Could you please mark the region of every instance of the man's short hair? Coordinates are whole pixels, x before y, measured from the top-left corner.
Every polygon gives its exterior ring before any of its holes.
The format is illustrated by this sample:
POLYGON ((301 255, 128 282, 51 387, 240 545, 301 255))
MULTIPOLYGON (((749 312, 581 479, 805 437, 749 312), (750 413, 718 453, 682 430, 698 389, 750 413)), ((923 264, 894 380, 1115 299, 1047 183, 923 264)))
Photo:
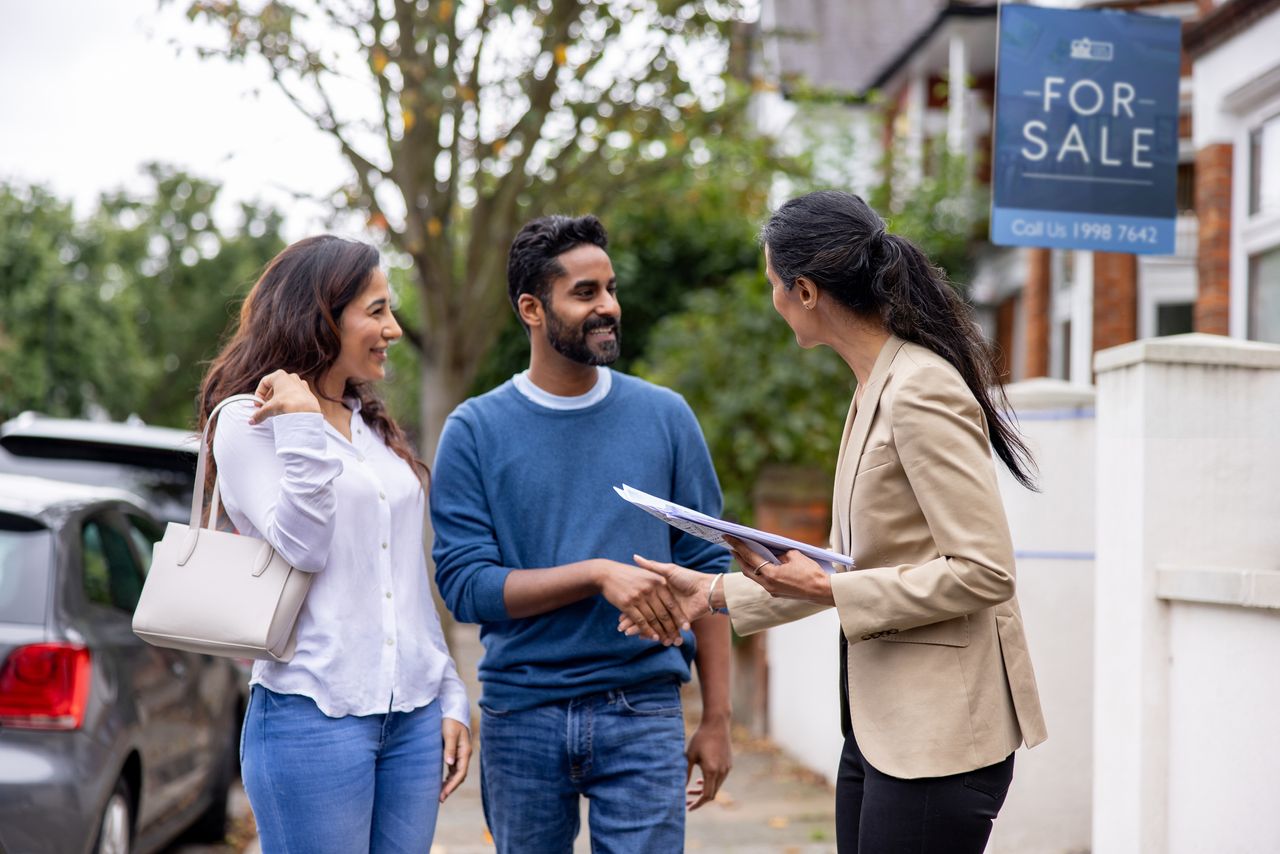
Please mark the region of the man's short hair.
POLYGON ((547 306, 550 282, 566 272, 557 259, 562 254, 582 245, 593 245, 607 250, 607 234, 605 228, 595 216, 572 217, 560 215, 551 215, 535 219, 526 224, 516 236, 510 248, 507 269, 509 299, 519 318, 518 300, 522 294, 532 294, 547 306))

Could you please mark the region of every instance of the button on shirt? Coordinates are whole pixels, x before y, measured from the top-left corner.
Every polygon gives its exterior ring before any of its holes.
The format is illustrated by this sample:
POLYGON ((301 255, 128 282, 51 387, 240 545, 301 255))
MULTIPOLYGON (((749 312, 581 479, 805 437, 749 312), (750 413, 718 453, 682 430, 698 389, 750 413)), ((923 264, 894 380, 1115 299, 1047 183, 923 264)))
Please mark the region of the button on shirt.
POLYGON ((440 700, 442 715, 469 725, 469 707, 464 686, 448 653, 429 585, 423 545, 425 495, 414 472, 359 416, 359 401, 347 400, 352 409, 350 442, 315 412, 277 415, 256 426, 247 423, 254 407, 248 402, 229 405, 218 418, 213 449, 223 503, 238 532, 267 540, 293 567, 315 574, 298 620, 296 653, 289 663, 255 661, 251 681, 277 693, 308 695, 330 717, 410 711, 440 700))

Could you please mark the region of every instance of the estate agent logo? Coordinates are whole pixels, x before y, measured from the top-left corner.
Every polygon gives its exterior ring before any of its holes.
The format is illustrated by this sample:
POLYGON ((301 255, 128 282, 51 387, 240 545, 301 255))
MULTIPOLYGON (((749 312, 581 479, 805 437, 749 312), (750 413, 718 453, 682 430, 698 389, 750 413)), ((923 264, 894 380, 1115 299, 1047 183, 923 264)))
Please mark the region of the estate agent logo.
POLYGON ((1114 54, 1114 47, 1111 43, 1103 42, 1093 42, 1088 37, 1076 40, 1071 43, 1071 59, 1110 61, 1114 54))
POLYGON ((1180 23, 1175 19, 1110 11, 1048 9, 1022 5, 1003 5, 1000 18, 991 236, 993 243, 1143 253, 1173 252, 1178 138, 1178 88, 1180 69, 1180 23))

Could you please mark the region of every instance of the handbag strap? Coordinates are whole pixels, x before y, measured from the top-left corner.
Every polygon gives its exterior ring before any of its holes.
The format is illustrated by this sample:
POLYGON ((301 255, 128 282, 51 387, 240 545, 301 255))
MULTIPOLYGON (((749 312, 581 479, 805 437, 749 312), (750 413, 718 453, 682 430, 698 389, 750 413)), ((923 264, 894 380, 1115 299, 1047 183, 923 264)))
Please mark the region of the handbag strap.
MULTIPOLYGON (((190 518, 189 529, 195 532, 200 526, 200 518, 204 497, 208 450, 208 432, 215 419, 223 408, 231 403, 243 401, 255 401, 266 403, 252 394, 238 394, 229 396, 219 403, 210 413, 201 437, 190 518)), ((211 500, 211 508, 208 525, 210 529, 215 528, 220 498, 217 475, 215 474, 211 500)))

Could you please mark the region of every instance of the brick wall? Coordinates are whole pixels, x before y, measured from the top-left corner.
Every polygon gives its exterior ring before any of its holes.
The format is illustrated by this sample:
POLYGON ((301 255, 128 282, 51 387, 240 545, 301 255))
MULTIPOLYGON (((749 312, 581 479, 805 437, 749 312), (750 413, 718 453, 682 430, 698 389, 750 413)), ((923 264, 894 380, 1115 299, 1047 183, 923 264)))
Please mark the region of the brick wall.
POLYGON ((1018 301, 1016 296, 1010 296, 1000 303, 996 310, 996 325, 995 333, 997 381, 1008 384, 1012 378, 1012 361, 1014 347, 1015 317, 1018 301))
POLYGON ((1194 328, 1198 332, 1227 335, 1229 331, 1230 243, 1233 149, 1228 142, 1203 147, 1196 154, 1195 205, 1199 223, 1198 274, 1198 293, 1195 308, 1194 328))
POLYGON ((1095 252, 1093 256, 1094 269, 1093 324, 1093 352, 1137 340, 1137 256, 1129 254, 1095 252))
POLYGON ((1050 250, 1039 248, 1027 249, 1027 280, 1025 284, 1023 307, 1025 314, 1026 345, 1024 369, 1022 375, 1024 379, 1049 376, 1049 344, 1051 283, 1050 250))

